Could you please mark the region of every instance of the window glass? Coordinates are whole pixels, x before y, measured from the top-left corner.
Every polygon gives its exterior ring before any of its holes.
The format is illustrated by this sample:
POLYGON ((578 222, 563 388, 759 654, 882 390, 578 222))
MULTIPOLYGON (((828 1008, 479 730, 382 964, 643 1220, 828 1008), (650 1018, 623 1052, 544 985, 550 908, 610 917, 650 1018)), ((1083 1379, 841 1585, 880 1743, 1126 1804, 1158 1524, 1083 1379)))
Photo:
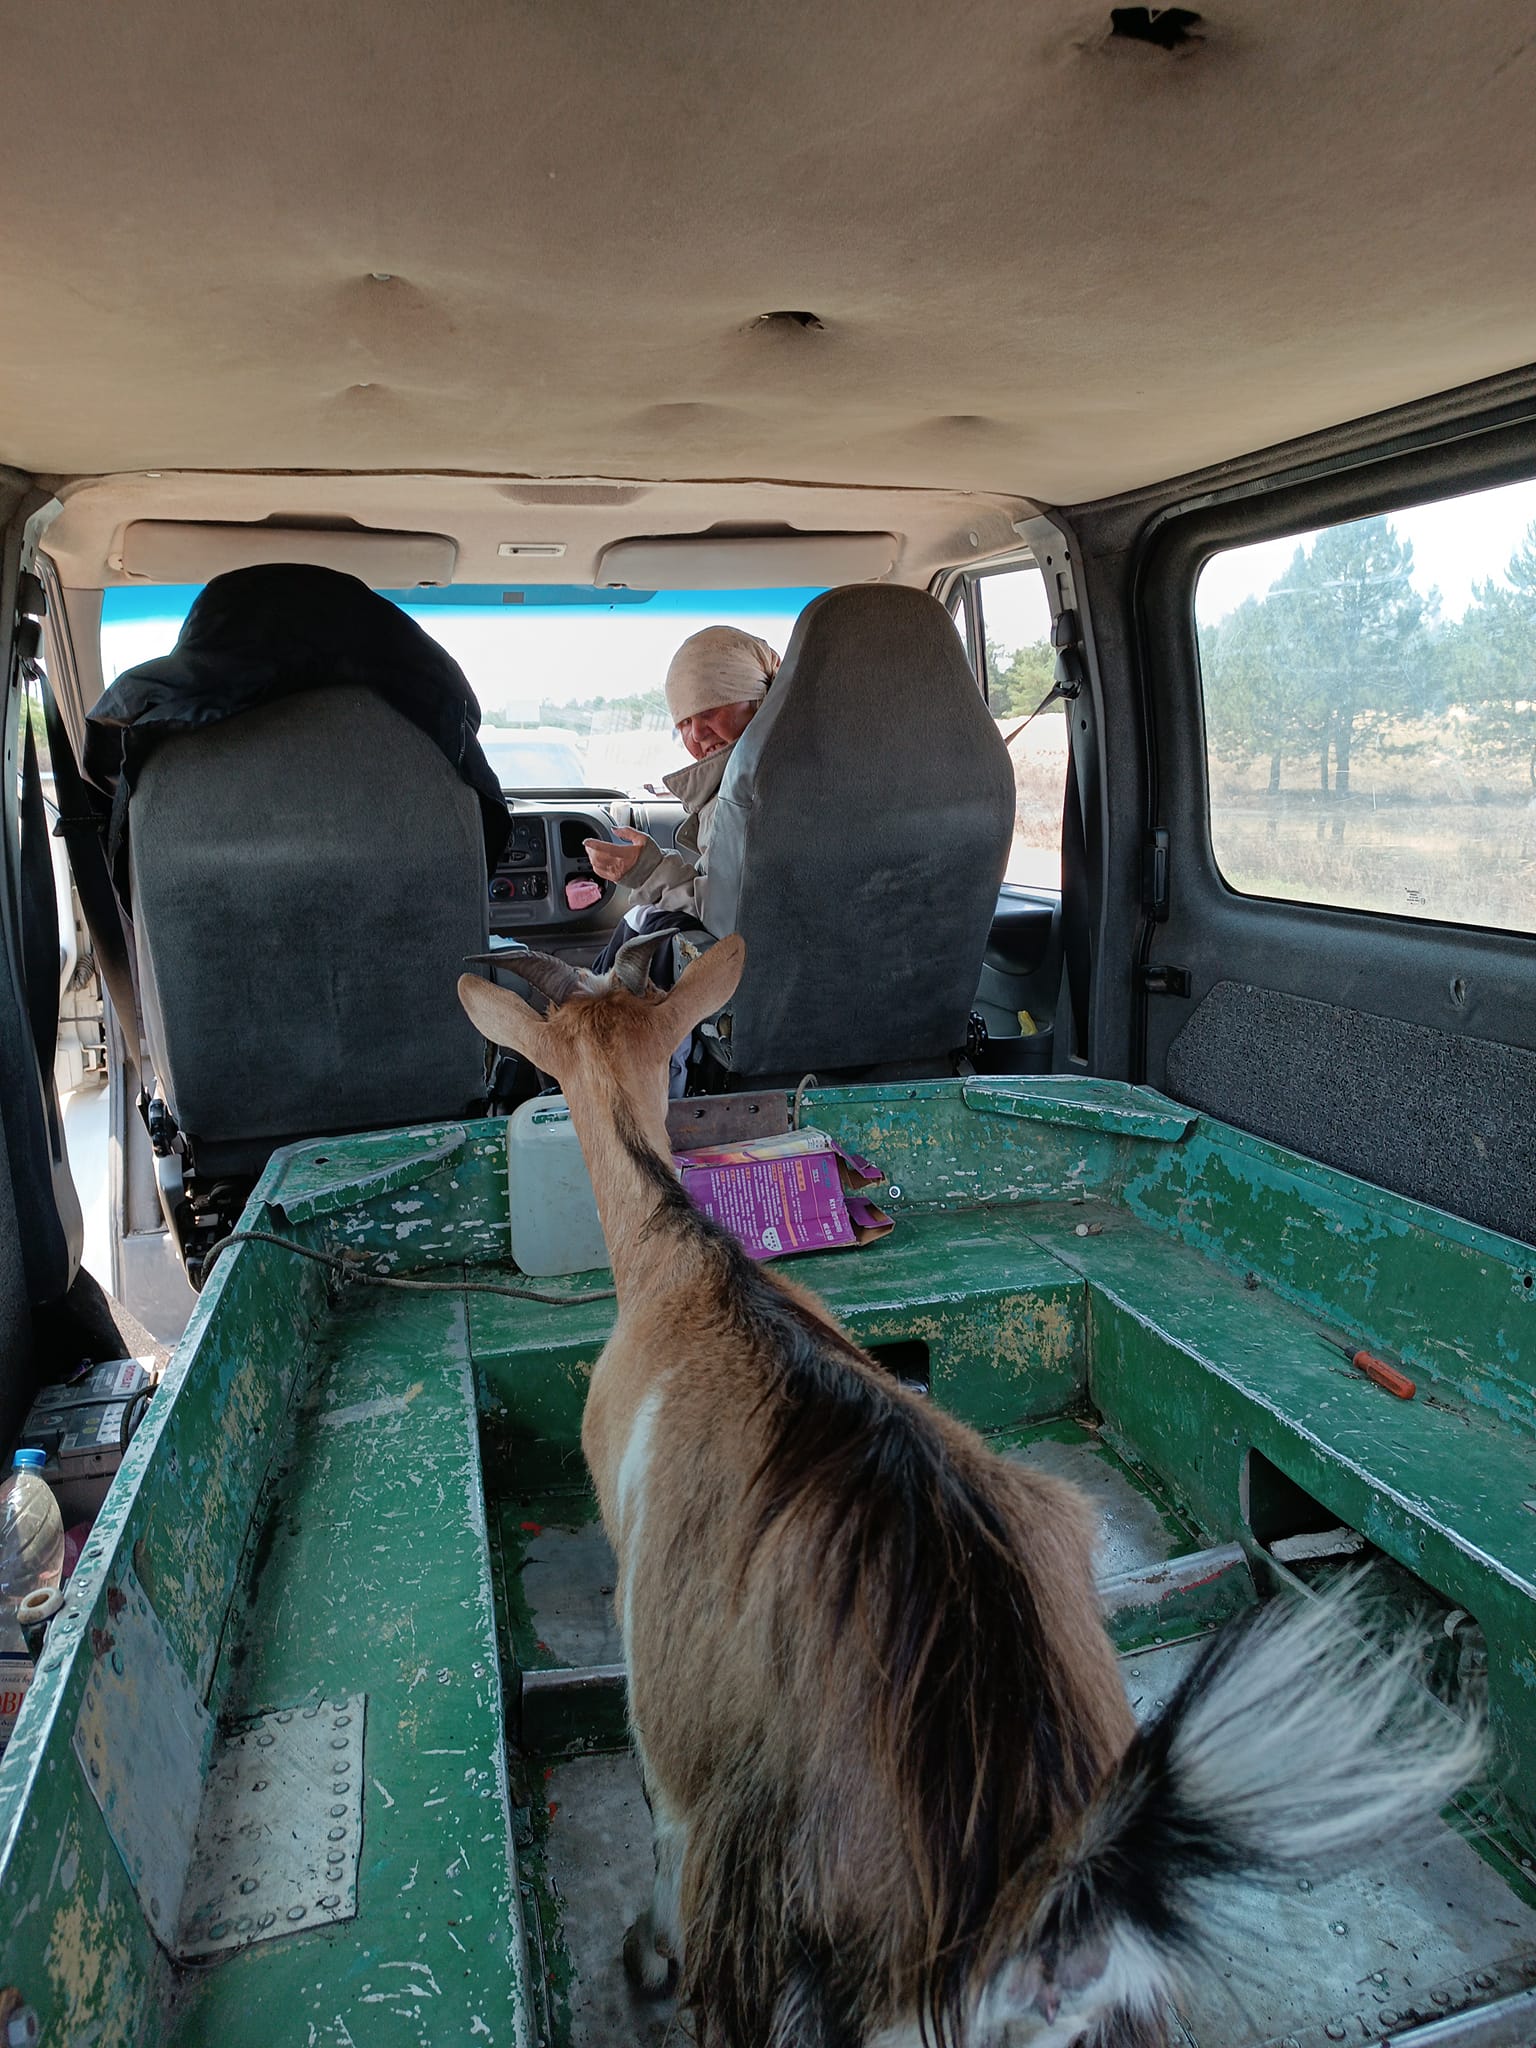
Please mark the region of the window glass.
POLYGON ((1527 482, 1221 553, 1204 565, 1195 604, 1205 720, 1213 850, 1224 879, 1243 892, 1524 931, 1536 931, 1536 482, 1527 482))
POLYGON ((1009 750, 1015 776, 1016 802, 1013 838, 1005 880, 1052 889, 1060 889, 1060 850, 1068 734, 1060 702, 1053 703, 1022 731, 1017 730, 1051 689, 1054 673, 1050 612, 1042 575, 1034 563, 981 575, 977 580, 985 642, 988 704, 1002 734, 1012 737, 1009 750))
MULTIPOLYGON (((662 687, 671 657, 684 638, 710 624, 733 624, 766 640, 782 655, 799 614, 816 589, 645 592, 600 590, 585 586, 530 586, 524 589, 462 585, 386 593, 458 659, 482 707, 482 742, 507 790, 606 788, 639 796, 689 759, 667 713, 662 687)), ((169 651, 198 592, 195 586, 114 588, 104 593, 101 636, 102 674, 108 684, 127 668, 169 651)))

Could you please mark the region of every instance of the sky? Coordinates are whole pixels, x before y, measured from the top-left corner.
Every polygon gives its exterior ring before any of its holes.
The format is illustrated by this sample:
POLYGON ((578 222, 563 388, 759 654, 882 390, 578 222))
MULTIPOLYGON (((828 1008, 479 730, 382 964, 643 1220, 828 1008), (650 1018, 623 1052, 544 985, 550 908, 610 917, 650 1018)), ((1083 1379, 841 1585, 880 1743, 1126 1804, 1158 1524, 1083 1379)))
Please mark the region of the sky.
MULTIPOLYGON (((1390 522, 1400 537, 1412 542, 1414 553, 1412 581, 1422 593, 1438 587, 1441 621, 1459 620, 1471 599, 1473 583, 1500 576, 1536 514, 1536 479, 1390 514, 1390 522)), ((1224 552, 1205 564, 1196 588, 1196 617, 1201 625, 1215 624, 1249 596, 1263 596, 1287 567, 1298 544, 1308 544, 1313 535, 1303 534, 1224 552)))
MULTIPOLYGON (((688 635, 711 623, 730 623, 763 637, 782 654, 797 615, 815 591, 660 592, 644 603, 502 606, 498 603, 471 607, 435 602, 408 608, 463 666, 485 713, 500 712, 533 722, 541 703, 559 705, 593 698, 633 695, 662 686, 672 654, 688 635)), ((109 681, 126 668, 170 650, 196 591, 182 587, 108 591, 103 605, 103 680, 109 681)))

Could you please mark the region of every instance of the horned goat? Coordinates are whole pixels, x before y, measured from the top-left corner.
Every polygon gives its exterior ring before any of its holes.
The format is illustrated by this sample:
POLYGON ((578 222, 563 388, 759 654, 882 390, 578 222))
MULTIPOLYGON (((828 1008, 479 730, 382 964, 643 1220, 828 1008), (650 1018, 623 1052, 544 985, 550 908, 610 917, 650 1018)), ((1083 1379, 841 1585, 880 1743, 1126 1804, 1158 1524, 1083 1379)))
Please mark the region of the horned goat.
POLYGON ((655 1891, 624 1945, 629 1972, 645 1990, 665 1990, 675 1968, 704 2048, 1015 2048, 1146 2048, 1163 2040, 1163 2003, 1198 1958, 1231 1881, 1328 1873, 1440 1807, 1476 1766, 1479 1735, 1434 1722, 1403 1655, 1368 1656, 1347 1604, 1275 1611, 1217 1637, 1155 1721, 1136 1731, 1094 1589, 1089 1507, 1068 1484, 1013 1464, 878 1368, 811 1294, 758 1263, 687 1202, 671 1165, 665 1119, 669 1052, 731 996, 745 959, 741 939, 725 938, 696 960, 665 997, 647 985, 651 939, 632 942, 604 981, 539 955, 518 955, 518 971, 550 998, 544 1017, 510 992, 466 976, 460 998, 482 1032, 560 1078, 590 1172, 614 1274, 618 1318, 592 1374, 581 1437, 614 1553, 633 1739, 655 1825, 655 1891))

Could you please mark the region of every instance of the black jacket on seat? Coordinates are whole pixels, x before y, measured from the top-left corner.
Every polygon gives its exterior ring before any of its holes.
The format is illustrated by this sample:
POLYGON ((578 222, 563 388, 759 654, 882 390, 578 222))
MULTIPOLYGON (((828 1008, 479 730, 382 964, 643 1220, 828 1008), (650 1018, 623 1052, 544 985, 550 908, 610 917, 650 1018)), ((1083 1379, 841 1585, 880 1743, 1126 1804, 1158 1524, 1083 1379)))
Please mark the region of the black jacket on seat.
POLYGON ((369 688, 422 729, 480 798, 488 867, 493 867, 507 837, 509 821, 499 785, 478 741, 480 708, 458 662, 406 613, 353 576, 309 564, 268 564, 232 571, 211 580, 193 603, 173 651, 123 672, 106 690, 86 719, 84 773, 114 799, 108 845, 115 881, 127 905, 130 885, 126 856, 127 804, 140 766, 157 743, 172 734, 203 728, 288 695, 347 684, 369 688))
POLYGON ((88 720, 87 768, 114 791, 114 854, 124 900, 130 901, 140 1008, 155 1075, 202 1176, 254 1174, 277 1144, 310 1137, 456 1118, 484 1106, 484 1046, 456 999, 463 957, 487 946, 489 868, 507 833, 506 807, 476 738, 479 709, 458 664, 400 610, 353 578, 318 568, 282 565, 237 571, 212 581, 193 606, 175 651, 120 676, 88 720))

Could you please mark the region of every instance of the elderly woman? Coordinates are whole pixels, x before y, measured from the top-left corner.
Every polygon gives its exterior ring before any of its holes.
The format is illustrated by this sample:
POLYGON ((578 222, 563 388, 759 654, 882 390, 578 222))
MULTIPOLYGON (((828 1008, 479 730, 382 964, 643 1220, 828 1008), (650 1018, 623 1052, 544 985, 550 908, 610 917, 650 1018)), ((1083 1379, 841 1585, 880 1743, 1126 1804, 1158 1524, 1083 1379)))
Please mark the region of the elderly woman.
POLYGON ((628 924, 636 929, 655 928, 659 920, 635 914, 645 908, 676 914, 677 924, 697 920, 714 805, 733 746, 757 712, 781 659, 766 642, 730 626, 716 625, 693 634, 676 651, 664 682, 668 707, 692 763, 663 777, 664 784, 683 804, 687 814, 676 835, 676 852, 669 854, 646 835, 625 827, 617 828, 625 845, 590 839, 584 843, 594 872, 606 881, 625 885, 629 891, 628 924))

